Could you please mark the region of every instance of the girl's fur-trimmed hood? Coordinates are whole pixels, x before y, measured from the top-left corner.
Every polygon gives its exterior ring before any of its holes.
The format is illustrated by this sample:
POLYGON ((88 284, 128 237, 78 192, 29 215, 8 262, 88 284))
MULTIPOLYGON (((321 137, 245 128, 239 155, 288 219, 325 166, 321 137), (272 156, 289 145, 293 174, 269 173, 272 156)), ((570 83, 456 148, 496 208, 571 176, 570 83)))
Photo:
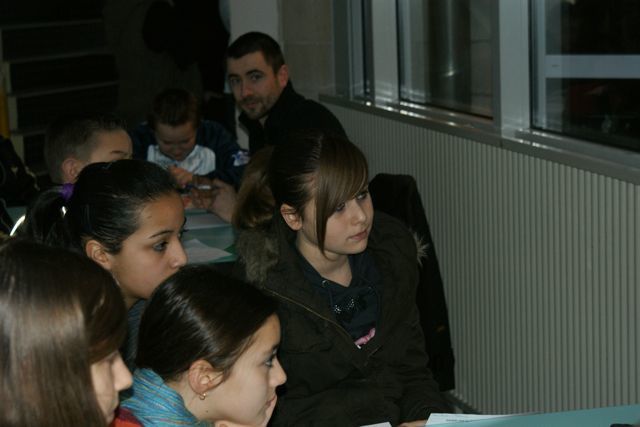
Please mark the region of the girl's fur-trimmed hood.
MULTIPOLYGON (((268 273, 268 271, 277 265, 280 253, 278 233, 285 233, 289 235, 286 237, 287 241, 292 241, 295 235, 291 230, 287 229, 276 231, 273 229, 283 228, 287 225, 282 225, 279 227, 275 227, 246 230, 241 231, 236 242, 236 250, 239 256, 240 262, 244 265, 247 282, 258 284, 265 283, 268 273)), ((416 251, 416 261, 420 266, 423 260, 427 257, 428 251, 428 245, 417 233, 412 231, 411 234, 415 243, 416 251)))
POLYGON ((265 229, 254 229, 252 230, 245 230, 240 233, 235 244, 239 258, 245 268, 246 280, 252 283, 261 284, 266 280, 268 271, 277 264, 279 256, 279 250, 277 237, 271 230, 265 229))

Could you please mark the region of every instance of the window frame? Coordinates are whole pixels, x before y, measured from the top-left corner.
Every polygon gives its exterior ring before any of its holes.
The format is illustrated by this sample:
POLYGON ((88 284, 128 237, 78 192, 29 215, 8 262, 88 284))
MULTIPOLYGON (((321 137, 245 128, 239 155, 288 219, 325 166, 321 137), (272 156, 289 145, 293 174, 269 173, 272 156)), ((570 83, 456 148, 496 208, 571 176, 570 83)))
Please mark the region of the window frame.
MULTIPOLYGON (((532 93, 530 53, 536 48, 530 37, 530 15, 536 11, 530 0, 495 0, 491 13, 495 24, 492 42, 493 118, 486 118, 435 107, 400 101, 399 87, 398 22, 396 3, 385 0, 334 0, 334 17, 345 17, 344 13, 353 13, 354 4, 370 2, 373 32, 373 93, 368 95, 351 91, 339 91, 337 96, 321 95, 322 101, 353 108, 485 143, 634 183, 640 185, 640 153, 620 148, 534 128, 531 107, 532 93)), ((362 77, 354 73, 355 67, 346 68, 341 63, 352 63, 358 52, 362 56, 362 50, 353 45, 354 37, 348 39, 350 58, 344 58, 336 49, 336 81, 347 76, 352 88, 362 86, 362 77)), ((576 61, 575 55, 547 55, 548 59, 555 61, 576 61)), ((348 16, 341 22, 348 22, 351 35, 361 30, 348 16)), ((630 58, 626 55, 619 55, 626 64, 637 64, 640 58, 630 58)), ((336 24, 335 40, 346 40, 339 36, 340 25, 336 24)))

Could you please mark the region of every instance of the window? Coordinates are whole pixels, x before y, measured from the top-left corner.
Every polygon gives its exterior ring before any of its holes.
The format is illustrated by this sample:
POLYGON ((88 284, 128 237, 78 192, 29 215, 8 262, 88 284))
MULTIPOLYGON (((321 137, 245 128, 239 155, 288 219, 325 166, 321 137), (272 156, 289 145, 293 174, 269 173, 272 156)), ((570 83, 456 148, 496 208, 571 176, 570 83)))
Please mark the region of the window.
MULTIPOLYGON (((334 0, 334 11, 348 11, 350 51, 349 80, 352 94, 363 96, 381 108, 423 112, 426 117, 454 117, 465 125, 477 125, 494 132, 498 138, 535 138, 536 146, 545 137, 550 144, 564 144, 572 149, 585 140, 598 143, 583 147, 599 158, 602 149, 619 148, 640 152, 640 0, 432 0, 352 0, 347 2, 334 0)), ((620 150, 613 150, 611 155, 618 158, 620 150)))
POLYGON ((421 0, 398 0, 399 82, 400 100, 446 108, 462 112, 491 117, 492 113, 492 75, 491 52, 492 29, 491 22, 492 0, 425 1, 421 0))
POLYGON ((636 0, 546 0, 533 2, 532 12, 533 114, 532 125, 537 128, 566 134, 624 148, 640 151, 640 3, 636 0))

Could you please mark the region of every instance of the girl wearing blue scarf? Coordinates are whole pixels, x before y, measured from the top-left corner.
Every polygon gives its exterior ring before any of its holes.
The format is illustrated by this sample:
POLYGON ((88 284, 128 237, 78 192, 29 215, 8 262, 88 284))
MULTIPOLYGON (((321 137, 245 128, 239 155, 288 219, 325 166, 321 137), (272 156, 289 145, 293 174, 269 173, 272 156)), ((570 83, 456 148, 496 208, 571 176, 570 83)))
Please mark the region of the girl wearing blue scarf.
POLYGON ((266 426, 277 401, 276 387, 284 383, 286 376, 276 356, 280 338, 280 325, 274 301, 249 285, 222 276, 210 266, 187 266, 172 276, 157 288, 150 299, 141 320, 132 397, 122 402, 122 407, 131 413, 145 426, 176 426, 239 425, 266 426))

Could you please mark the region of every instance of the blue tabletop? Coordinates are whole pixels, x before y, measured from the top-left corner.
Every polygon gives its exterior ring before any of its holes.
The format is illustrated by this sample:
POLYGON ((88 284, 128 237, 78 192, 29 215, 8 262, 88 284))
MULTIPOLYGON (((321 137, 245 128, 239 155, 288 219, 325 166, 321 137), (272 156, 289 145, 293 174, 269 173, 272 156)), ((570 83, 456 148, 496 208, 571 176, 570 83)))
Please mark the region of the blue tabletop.
POLYGON ((640 405, 636 405, 620 406, 550 413, 528 414, 522 414, 497 418, 472 421, 449 423, 428 424, 428 427, 442 426, 487 427, 564 427, 569 426, 592 427, 609 427, 614 424, 627 424, 636 425, 640 424, 640 405))

